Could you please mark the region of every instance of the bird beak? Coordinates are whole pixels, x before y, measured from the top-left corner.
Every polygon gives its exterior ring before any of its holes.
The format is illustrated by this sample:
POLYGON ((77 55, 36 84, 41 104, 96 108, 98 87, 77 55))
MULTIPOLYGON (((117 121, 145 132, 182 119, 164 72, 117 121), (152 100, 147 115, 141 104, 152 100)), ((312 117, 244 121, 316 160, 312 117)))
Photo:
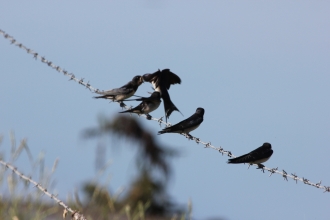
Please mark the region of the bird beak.
POLYGON ((140 84, 144 83, 143 76, 141 76, 139 81, 139 85, 142 85, 140 84))

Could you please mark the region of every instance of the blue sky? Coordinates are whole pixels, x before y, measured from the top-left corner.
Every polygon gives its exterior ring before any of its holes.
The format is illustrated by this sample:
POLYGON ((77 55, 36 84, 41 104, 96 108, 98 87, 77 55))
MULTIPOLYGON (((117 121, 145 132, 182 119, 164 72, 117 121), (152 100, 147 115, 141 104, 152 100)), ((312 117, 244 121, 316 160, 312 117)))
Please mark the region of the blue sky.
MULTIPOLYGON (((78 77, 90 81, 91 85, 100 89, 109 89, 123 85, 135 75, 154 72, 158 69, 169 68, 181 77, 183 84, 170 87, 170 93, 173 101, 184 115, 174 112, 170 118, 170 123, 176 123, 191 115, 199 106, 205 109, 204 123, 191 134, 231 151, 236 155, 244 154, 260 146, 266 141, 272 144, 275 153, 265 165, 269 167, 277 167, 315 182, 322 180, 323 184, 330 186, 330 178, 327 171, 330 167, 329 153, 330 131, 329 111, 330 75, 330 3, 326 1, 211 1, 100 1, 96 2, 76 1, 32 1, 1 2, 0 12, 1 28, 22 43, 78 77)), ((81 132, 86 128, 96 126, 99 115, 113 117, 122 109, 116 104, 92 98, 94 94, 42 63, 2 38, 0 42, 0 71, 2 82, 0 89, 0 132, 6 138, 0 148, 9 154, 9 132, 14 130, 18 139, 27 138, 29 147, 36 158, 40 151, 46 152, 46 160, 49 167, 57 157, 61 160, 54 177, 57 181, 56 190, 64 198, 83 182, 93 178, 96 141, 81 140, 81 132)), ((216 216, 233 219, 329 219, 329 193, 291 180, 287 182, 279 175, 268 176, 253 168, 248 170, 246 165, 226 165, 227 157, 175 134, 165 134, 157 137, 159 142, 179 149, 183 156, 173 161, 174 175, 169 185, 169 190, 174 200, 185 205, 190 198, 193 203, 193 218, 198 219, 209 219, 216 216)), ((107 173, 112 176, 110 188, 114 191, 128 183, 134 176, 134 149, 122 142, 107 151, 107 158, 113 162, 107 173)), ((140 118, 145 127, 155 133, 160 129, 158 124, 140 118)), ((144 83, 135 94, 146 96, 152 85, 144 83)), ((15 165, 27 173, 30 169, 26 164, 27 159, 23 157, 15 165)), ((151 114, 157 118, 164 114, 161 107, 151 114)))

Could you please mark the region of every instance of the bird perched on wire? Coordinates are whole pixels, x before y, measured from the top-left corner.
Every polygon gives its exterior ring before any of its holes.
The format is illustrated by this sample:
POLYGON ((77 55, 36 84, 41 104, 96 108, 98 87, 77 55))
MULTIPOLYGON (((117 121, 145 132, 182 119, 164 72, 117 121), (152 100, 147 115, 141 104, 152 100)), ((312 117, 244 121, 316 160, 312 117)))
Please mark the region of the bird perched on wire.
POLYGON ((137 99, 124 100, 127 101, 142 101, 139 105, 131 109, 124 111, 118 113, 135 113, 140 115, 141 114, 146 114, 148 120, 149 119, 150 121, 151 117, 149 114, 151 112, 157 109, 159 106, 161 102, 160 93, 156 91, 152 93, 150 97, 141 97, 137 99))
POLYGON ((180 77, 175 74, 168 69, 162 69, 164 70, 159 70, 151 74, 144 74, 142 77, 144 81, 149 82, 153 85, 154 90, 160 92, 162 98, 164 102, 165 116, 166 120, 166 122, 169 117, 173 111, 177 111, 181 113, 171 100, 170 96, 168 92, 169 89, 171 85, 177 84, 181 84, 181 80, 180 77))
POLYGON ((184 133, 190 136, 190 137, 192 136, 188 133, 196 129, 203 121, 204 111, 205 113, 204 109, 199 107, 193 115, 186 119, 172 126, 165 128, 162 130, 158 132, 158 134, 169 133, 184 133))
POLYGON ((264 165, 260 163, 266 162, 271 156, 272 156, 273 152, 271 144, 266 142, 260 147, 248 153, 241 156, 235 158, 229 159, 227 163, 231 163, 235 164, 242 163, 257 164, 259 169, 264 167, 264 165))
POLYGON ((120 103, 121 107, 124 107, 125 105, 122 101, 134 95, 138 88, 143 82, 143 78, 139 75, 138 75, 133 78, 133 79, 123 86, 119 88, 117 88, 110 90, 99 92, 96 93, 101 95, 102 96, 97 96, 93 98, 100 98, 109 99, 113 101, 116 101, 120 103))

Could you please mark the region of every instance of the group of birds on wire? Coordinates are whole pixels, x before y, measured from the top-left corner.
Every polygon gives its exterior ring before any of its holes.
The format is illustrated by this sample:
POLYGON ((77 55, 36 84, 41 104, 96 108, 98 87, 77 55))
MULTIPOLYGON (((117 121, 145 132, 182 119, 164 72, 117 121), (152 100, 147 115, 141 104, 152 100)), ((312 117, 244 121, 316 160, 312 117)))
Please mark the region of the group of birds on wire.
MULTIPOLYGON (((148 120, 152 118, 149 113, 157 109, 161 102, 161 98, 163 99, 166 122, 173 111, 177 111, 181 113, 171 100, 168 90, 169 90, 171 85, 177 84, 181 84, 181 80, 179 76, 167 69, 158 70, 154 73, 134 76, 133 79, 123 86, 119 88, 115 88, 107 91, 97 91, 96 93, 101 95, 93 98, 100 98, 112 100, 114 102, 119 102, 121 107, 125 107, 126 106, 123 101, 141 101, 141 103, 135 107, 119 113, 135 113, 139 115, 145 114, 148 120), (134 95, 138 88, 143 82, 148 82, 152 84, 154 91, 149 97, 143 97, 134 95), (133 96, 140 97, 136 99, 127 99, 133 96)), ((229 159, 227 163, 231 163, 236 164, 240 163, 257 164, 259 169, 264 167, 262 163, 268 160, 272 156, 273 152, 271 144, 266 142, 260 147, 248 153, 238 157, 229 159)), ((191 137, 189 133, 197 128, 203 122, 204 108, 198 107, 193 115, 186 119, 174 125, 165 128, 158 132, 158 134, 169 133, 184 133, 191 137)))

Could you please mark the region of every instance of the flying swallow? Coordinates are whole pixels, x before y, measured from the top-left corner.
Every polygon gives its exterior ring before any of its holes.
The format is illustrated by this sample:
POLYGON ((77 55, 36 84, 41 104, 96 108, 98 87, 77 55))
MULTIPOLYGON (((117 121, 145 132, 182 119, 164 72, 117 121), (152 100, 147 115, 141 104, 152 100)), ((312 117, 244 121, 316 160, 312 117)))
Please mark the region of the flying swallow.
POLYGON ((96 93, 103 95, 94 97, 95 98, 100 98, 109 99, 113 101, 116 101, 122 103, 120 104, 125 106, 125 105, 122 101, 134 95, 139 86, 143 83, 143 79, 141 76, 137 75, 129 82, 123 86, 119 88, 117 88, 110 90, 99 92, 96 93))
POLYGON ((164 106, 166 119, 167 122, 167 120, 173 111, 177 111, 181 113, 171 100, 168 91, 171 85, 177 84, 181 84, 181 80, 180 77, 175 74, 168 69, 162 69, 164 70, 159 70, 151 74, 144 74, 142 77, 144 81, 150 82, 153 86, 154 90, 160 92, 162 98, 164 102, 164 106))
POLYGON ((138 99, 134 99, 126 100, 127 101, 131 101, 133 100, 138 101, 142 101, 139 105, 133 108, 126 111, 120 112, 118 113, 128 113, 145 114, 147 115, 147 119, 151 120, 151 115, 150 117, 149 113, 157 109, 161 103, 160 94, 160 93, 156 91, 152 93, 150 97, 142 97, 138 99))
POLYGON ((229 159, 227 163, 233 163, 235 164, 242 163, 257 164, 259 169, 265 166, 260 163, 266 162, 271 156, 272 156, 273 152, 271 145, 271 144, 266 142, 260 147, 254 150, 247 154, 231 159, 229 159))
POLYGON ((203 121, 204 109, 199 107, 193 115, 186 119, 172 126, 165 128, 161 131, 158 132, 158 134, 169 133, 185 133, 189 135, 190 136, 189 132, 190 132, 196 129, 203 121))

